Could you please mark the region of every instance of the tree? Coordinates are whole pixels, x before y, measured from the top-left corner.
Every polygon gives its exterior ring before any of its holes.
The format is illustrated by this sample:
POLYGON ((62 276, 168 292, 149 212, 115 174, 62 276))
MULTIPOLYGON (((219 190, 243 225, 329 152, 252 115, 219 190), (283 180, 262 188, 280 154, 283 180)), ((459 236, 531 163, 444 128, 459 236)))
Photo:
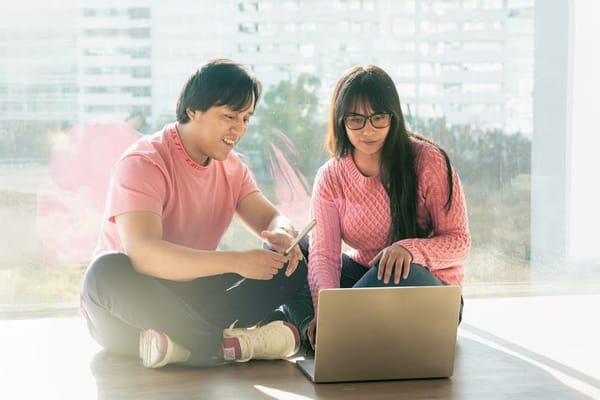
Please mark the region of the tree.
POLYGON ((469 185, 474 185, 492 190, 499 190, 510 184, 512 179, 518 175, 530 173, 531 148, 531 140, 519 133, 508 134, 498 129, 482 129, 468 124, 464 125, 448 125, 445 118, 423 119, 407 114, 406 119, 408 129, 431 138, 447 152, 461 176, 462 181, 469 185))
POLYGON ((312 178, 317 168, 328 158, 324 145, 326 126, 325 121, 319 119, 319 102, 317 91, 320 86, 320 80, 315 76, 301 73, 295 81, 282 81, 265 91, 256 111, 248 133, 240 145, 241 152, 249 155, 254 170, 268 167, 266 161, 272 158, 272 145, 277 146, 286 156, 287 160, 305 176, 312 178), (301 155, 297 149, 301 149, 301 155))

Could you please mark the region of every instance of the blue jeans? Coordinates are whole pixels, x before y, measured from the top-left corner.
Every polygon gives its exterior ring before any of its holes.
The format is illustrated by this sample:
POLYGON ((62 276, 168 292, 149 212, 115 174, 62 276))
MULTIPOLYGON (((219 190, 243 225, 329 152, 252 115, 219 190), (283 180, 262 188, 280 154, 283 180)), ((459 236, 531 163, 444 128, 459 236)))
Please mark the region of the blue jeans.
POLYGON ((379 263, 372 268, 368 268, 356 262, 346 255, 343 255, 342 260, 341 287, 384 287, 407 286, 433 286, 444 285, 441 281, 426 268, 418 264, 411 263, 409 275, 406 279, 402 278, 398 284, 395 284, 392 278, 387 284, 377 278, 379 263))
POLYGON ((165 333, 175 342, 190 350, 192 356, 185 364, 193 366, 210 366, 223 364, 222 350, 223 330, 237 320, 236 327, 249 327, 269 318, 275 310, 304 288, 307 281, 307 262, 301 261, 291 277, 285 277, 285 266, 270 280, 245 279, 233 273, 207 277, 185 282, 165 280, 138 273, 133 267, 128 256, 120 253, 109 253, 100 256, 92 262, 85 274, 82 290, 82 303, 91 335, 100 345, 110 351, 127 355, 138 356, 139 332, 151 328, 165 333))
MULTIPOLYGON (((342 266, 340 287, 385 287, 430 286, 436 286, 445 285, 430 270, 418 264, 411 263, 408 277, 406 279, 402 278, 398 284, 394 283, 392 278, 387 284, 377 278, 379 263, 371 268, 367 268, 351 259, 345 253, 342 257, 342 266)), ((461 302, 459 312, 459 325, 461 321, 464 304, 463 298, 461 295, 461 302)))
MULTIPOLYGON (((345 254, 342 254, 342 265, 340 281, 340 287, 344 288, 359 287, 433 286, 438 286, 445 285, 430 270, 418 264, 411 263, 409 275, 406 279, 402 278, 398 284, 395 284, 392 279, 387 284, 377 278, 379 264, 377 264, 370 269, 356 262, 345 254)), ((301 335, 303 341, 306 341, 306 328, 311 319, 314 317, 314 310, 310 290, 307 282, 303 289, 285 304, 282 308, 287 319, 299 327, 301 335)), ((459 313, 459 325, 462 319, 462 314, 464 303, 461 295, 461 301, 459 313)))

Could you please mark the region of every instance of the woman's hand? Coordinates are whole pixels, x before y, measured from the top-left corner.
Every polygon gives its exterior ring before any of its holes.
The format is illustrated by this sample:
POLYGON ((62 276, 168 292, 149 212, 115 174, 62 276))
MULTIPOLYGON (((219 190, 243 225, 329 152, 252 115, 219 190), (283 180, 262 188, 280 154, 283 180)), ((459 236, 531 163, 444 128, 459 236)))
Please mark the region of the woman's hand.
POLYGON ((313 350, 317 349, 316 348, 316 317, 311 320, 307 326, 307 336, 310 344, 313 350))
MULTIPOLYGON (((271 231, 262 231, 261 236, 268 245, 278 253, 283 255, 293 240, 293 236, 288 232, 282 228, 277 228, 271 231)), ((288 254, 286 257, 286 261, 288 261, 288 266, 285 273, 286 276, 291 276, 298 266, 299 261, 303 259, 303 255, 298 244, 288 254)))
POLYGON ((394 276, 394 283, 399 285, 401 277, 407 280, 410 270, 410 265, 413 258, 410 252, 405 248, 397 244, 393 244, 381 250, 369 263, 369 266, 374 266, 379 260, 378 275, 378 279, 383 281, 385 284, 389 284, 393 272, 394 276))

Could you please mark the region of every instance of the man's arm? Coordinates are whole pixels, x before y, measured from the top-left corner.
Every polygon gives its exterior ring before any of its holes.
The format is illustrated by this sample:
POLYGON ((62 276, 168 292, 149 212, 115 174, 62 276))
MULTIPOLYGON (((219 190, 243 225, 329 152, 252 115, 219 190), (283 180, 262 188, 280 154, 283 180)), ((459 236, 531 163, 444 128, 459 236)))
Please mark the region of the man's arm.
POLYGON ((238 215, 249 228, 260 237, 262 231, 273 231, 280 229, 292 235, 293 233, 293 228, 288 218, 282 215, 268 199, 259 192, 252 192, 243 198, 237 205, 236 211, 238 215))
POLYGON ((159 215, 152 212, 140 211, 121 214, 115 217, 115 221, 122 243, 136 270, 141 273, 168 280, 184 281, 209 276, 232 272, 248 278, 261 279, 270 279, 282 266, 287 260, 283 255, 276 253, 259 249, 241 252, 208 251, 192 249, 169 242, 162 239, 162 223, 159 215))
MULTIPOLYGON (((278 253, 282 254, 289 246, 295 235, 295 230, 288 218, 281 214, 268 199, 259 192, 253 192, 241 200, 238 204, 236 211, 238 215, 249 228, 264 240, 272 248, 278 253)), ((289 276, 292 274, 303 256, 298 245, 288 254, 289 264, 285 274, 289 276)))

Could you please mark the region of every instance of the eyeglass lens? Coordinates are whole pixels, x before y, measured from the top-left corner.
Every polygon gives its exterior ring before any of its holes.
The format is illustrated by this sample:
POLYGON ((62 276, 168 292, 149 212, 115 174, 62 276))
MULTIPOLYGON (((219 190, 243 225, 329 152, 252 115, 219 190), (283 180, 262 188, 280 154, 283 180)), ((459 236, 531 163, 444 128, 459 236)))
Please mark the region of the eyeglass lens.
POLYGON ((390 122, 390 114, 384 113, 379 113, 368 116, 360 115, 350 115, 345 117, 345 122, 347 127, 354 130, 361 129, 366 125, 368 119, 374 128, 384 128, 388 126, 390 122))

